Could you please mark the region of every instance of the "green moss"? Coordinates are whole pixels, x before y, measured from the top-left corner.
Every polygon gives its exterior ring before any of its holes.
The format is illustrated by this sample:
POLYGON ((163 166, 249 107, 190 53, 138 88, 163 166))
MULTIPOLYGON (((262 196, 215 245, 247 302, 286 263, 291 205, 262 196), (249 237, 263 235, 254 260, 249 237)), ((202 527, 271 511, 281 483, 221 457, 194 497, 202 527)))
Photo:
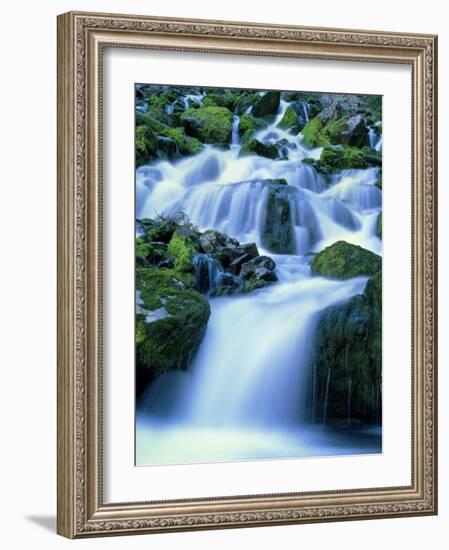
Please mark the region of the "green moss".
POLYGON ((378 215, 376 223, 376 234, 381 240, 382 238, 382 213, 381 211, 378 215))
POLYGON ((198 140, 192 137, 186 135, 184 129, 181 127, 174 128, 165 124, 146 114, 144 115, 136 114, 136 133, 137 139, 142 135, 147 135, 152 136, 152 157, 157 156, 157 136, 160 136, 171 139, 176 145, 181 155, 192 155, 202 150, 203 144, 198 140))
POLYGON ((279 157, 279 153, 277 147, 273 144, 265 144, 254 138, 248 141, 241 147, 240 152, 240 156, 254 155, 254 154, 268 158, 275 159, 279 157))
POLYGON ((324 134, 330 142, 332 144, 339 144, 339 135, 348 129, 348 125, 346 120, 342 117, 328 122, 323 131, 324 134))
POLYGON ((382 174, 380 174, 380 175, 377 179, 375 183, 376 187, 378 187, 381 191, 382 189, 382 174))
POLYGON ((140 309, 136 317, 136 354, 138 370, 138 380, 148 380, 148 373, 153 376, 174 369, 185 369, 190 362, 196 349, 204 334, 210 314, 210 308, 207 300, 199 293, 192 289, 186 288, 170 269, 138 269, 136 273, 136 285, 140 293, 142 304, 138 304, 140 309), (148 312, 156 310, 164 312, 163 317, 148 321, 148 312))
POLYGON ((364 158, 363 152, 358 148, 346 145, 341 145, 337 146, 332 146, 324 147, 321 153, 320 158, 315 164, 316 168, 320 171, 326 174, 331 174, 345 169, 360 168, 365 168, 367 164, 364 158))
POLYGON ((219 90, 208 93, 203 100, 203 106, 214 106, 225 107, 229 109, 229 110, 233 110, 235 102, 239 96, 239 93, 232 90, 219 90))
POLYGON ((348 243, 344 241, 338 241, 315 255, 311 264, 311 269, 314 274, 342 279, 363 275, 373 275, 382 269, 382 260, 380 256, 359 246, 348 243))
POLYGON ((224 107, 209 106, 196 109, 190 109, 181 114, 180 119, 187 133, 204 143, 229 143, 231 139, 232 123, 232 114, 230 110, 224 107))
POLYGON ((145 258, 151 253, 153 248, 151 244, 143 241, 140 237, 136 239, 136 244, 135 253, 137 258, 143 259, 145 258))
POLYGON ((168 252, 175 260, 175 271, 184 274, 194 272, 193 257, 198 251, 198 249, 194 242, 188 237, 183 235, 179 229, 174 232, 174 233, 168 246, 168 252))
POLYGON ((144 316, 140 314, 136 320, 136 327, 135 340, 136 346, 139 346, 143 344, 145 339, 145 335, 144 316))
POLYGON ((303 139, 305 144, 310 147, 315 147, 319 146, 322 147, 326 146, 330 144, 329 140, 322 132, 323 125, 321 120, 317 116, 308 122, 304 127, 302 131, 303 135, 303 139))
POLYGON ((239 126, 239 134, 242 138, 242 142, 245 143, 249 141, 253 136, 255 132, 266 127, 267 125, 266 121, 260 118, 253 117, 253 116, 248 114, 244 114, 240 117, 239 126))
POLYGON ((136 265, 147 267, 159 264, 163 260, 167 260, 167 246, 165 243, 157 242, 147 242, 140 237, 136 239, 135 257, 136 255, 136 265))
POLYGON ((352 143, 350 144, 359 146, 364 139, 363 131, 367 131, 362 118, 360 121, 362 128, 357 134, 352 135, 348 135, 350 127, 346 117, 331 118, 324 124, 321 115, 310 120, 303 129, 304 142, 310 147, 334 145, 352 143))
POLYGON ((136 140, 135 144, 136 150, 136 168, 147 163, 156 156, 157 152, 157 137, 155 133, 149 128, 145 126, 136 126, 136 140))
POLYGON ((285 130, 289 129, 298 124, 299 120, 297 115, 293 108, 289 106, 286 110, 281 120, 278 124, 278 127, 285 130))
POLYGON ((376 309, 380 311, 382 307, 382 271, 380 271, 370 278, 367 283, 364 290, 364 295, 367 300, 369 305, 376 309))
POLYGON ((158 242, 169 243, 174 233, 177 229, 178 225, 174 219, 170 218, 161 218, 156 221, 158 222, 153 222, 149 229, 147 231, 145 236, 145 240, 149 242, 158 242))

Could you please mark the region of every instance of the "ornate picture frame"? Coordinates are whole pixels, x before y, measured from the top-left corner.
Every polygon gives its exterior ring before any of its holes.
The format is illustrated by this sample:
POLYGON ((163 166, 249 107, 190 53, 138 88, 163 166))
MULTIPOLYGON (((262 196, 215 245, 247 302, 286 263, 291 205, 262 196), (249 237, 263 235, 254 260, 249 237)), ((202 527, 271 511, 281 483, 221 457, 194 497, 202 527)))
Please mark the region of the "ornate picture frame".
POLYGON ((71 12, 58 16, 58 473, 58 533, 68 538, 330 521, 428 515, 437 514, 437 36, 429 35, 350 30, 122 15, 71 12), (102 245, 103 241, 102 60, 104 48, 122 48, 227 54, 406 65, 411 68, 412 130, 411 156, 412 160, 411 250, 412 310, 403 314, 411 316, 412 335, 411 364, 411 485, 338 490, 255 494, 242 496, 220 495, 205 498, 154 500, 150 492, 146 502, 104 502, 103 455, 103 280, 102 245))

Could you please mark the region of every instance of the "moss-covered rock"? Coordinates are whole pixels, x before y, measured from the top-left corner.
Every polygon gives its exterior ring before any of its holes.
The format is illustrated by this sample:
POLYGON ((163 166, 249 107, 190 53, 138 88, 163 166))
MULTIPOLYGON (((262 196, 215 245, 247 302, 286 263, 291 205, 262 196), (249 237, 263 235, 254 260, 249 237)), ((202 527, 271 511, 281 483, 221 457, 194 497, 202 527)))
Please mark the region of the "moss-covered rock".
POLYGON ((291 205, 288 194, 289 187, 270 184, 269 187, 266 209, 261 237, 263 247, 273 253, 286 254, 294 254, 296 249, 291 205))
POLYGON ((137 167, 145 163, 148 159, 143 160, 146 154, 140 151, 145 151, 144 147, 151 153, 150 158, 160 157, 167 158, 167 151, 163 149, 159 150, 160 145, 164 146, 168 140, 176 145, 176 154, 188 156, 197 153, 203 148, 203 144, 197 139, 186 135, 182 127, 173 128, 155 119, 147 114, 143 115, 137 113, 136 118, 136 161, 137 167), (143 141, 144 137, 148 141, 143 141))
POLYGON ((135 143, 136 151, 136 166, 137 168, 148 163, 157 156, 157 135, 153 132, 151 128, 144 126, 138 126, 136 129, 136 139, 135 143))
POLYGON ((180 119, 185 129, 186 133, 198 139, 203 143, 229 143, 231 139, 232 127, 232 114, 230 110, 225 107, 210 106, 206 107, 201 107, 197 109, 190 109, 181 114, 180 119))
POLYGON ((165 262, 169 259, 167 248, 167 244, 162 242, 147 242, 140 237, 136 239, 135 255, 136 257, 136 265, 140 267, 145 267, 158 266, 161 262, 165 262))
POLYGON ((199 246, 191 237, 183 234, 182 229, 178 228, 174 233, 168 245, 168 252, 174 259, 174 267, 176 273, 185 274, 189 274, 194 272, 193 256, 199 251, 199 246))
POLYGON ((325 174, 332 174, 346 169, 350 169, 354 168, 358 169, 367 167, 367 163, 361 150, 355 147, 344 145, 337 146, 325 146, 321 152, 320 159, 315 163, 315 167, 321 172, 325 174))
POLYGON ((254 138, 248 140, 241 148, 239 155, 241 156, 256 155, 261 156, 272 159, 276 159, 279 158, 279 152, 277 147, 273 144, 265 144, 254 138))
POLYGON ((239 115, 243 115, 254 103, 256 103, 259 98, 258 94, 254 92, 248 91, 242 91, 234 103, 234 110, 235 114, 239 115))
POLYGON ((281 120, 278 124, 278 127, 282 129, 287 130, 293 127, 299 123, 298 115, 297 114, 293 108, 289 106, 285 111, 285 112, 281 120))
POLYGON ((381 424, 382 404, 381 377, 382 369, 382 280, 380 272, 369 280, 362 295, 356 295, 343 304, 326 308, 321 315, 317 327, 314 345, 313 371, 310 377, 314 379, 310 385, 314 394, 310 396, 311 416, 315 422, 334 423, 350 425, 381 424))
POLYGON ((348 243, 344 241, 338 241, 319 252, 315 255, 311 263, 312 273, 327 277, 333 277, 341 279, 345 279, 357 276, 368 275, 373 275, 382 269, 382 261, 381 257, 374 253, 359 246, 348 243))
POLYGON ((251 114, 256 117, 263 117, 269 115, 275 115, 278 111, 280 103, 280 92, 274 91, 268 91, 254 103, 252 109, 251 114))
POLYGON ((375 183, 376 187, 378 187, 381 191, 382 189, 382 174, 380 174, 375 183))
POLYGON ((264 119, 254 117, 248 114, 245 114, 240 117, 239 126, 239 134, 243 143, 244 144, 250 140, 253 137, 254 133, 266 127, 268 125, 264 119))
POLYGON ((305 144, 310 147, 324 147, 330 144, 329 140, 322 131, 323 127, 323 123, 320 118, 316 117, 308 121, 304 127, 302 131, 303 135, 303 140, 305 144))
POLYGON ((314 118, 309 121, 303 128, 303 136, 304 142, 307 146, 312 147, 342 144, 360 148, 367 144, 368 129, 366 125, 365 120, 361 115, 355 115, 350 117, 340 116, 341 111, 337 109, 335 105, 331 105, 314 118))
POLYGON ((147 242, 156 242, 169 243, 174 233, 178 229, 178 225, 174 218, 166 217, 168 218, 161 217, 155 220, 142 220, 139 222, 143 228, 145 232, 143 239, 147 242))
POLYGON ((225 107, 232 111, 235 103, 240 94, 236 91, 227 89, 222 90, 218 89, 217 90, 211 91, 207 93, 203 100, 203 106, 214 106, 225 107))
POLYGON ((336 144, 346 144, 357 147, 362 147, 368 142, 368 129, 366 125, 365 120, 361 115, 355 115, 344 120, 344 124, 341 124, 341 128, 337 129, 331 137, 331 143, 336 144))
POLYGON ((382 213, 381 211, 378 215, 376 222, 376 234, 381 240, 382 238, 382 213))
POLYGON ((210 314, 209 302, 198 292, 185 286, 172 270, 164 269, 137 269, 136 276, 136 285, 138 293, 136 308, 136 351, 137 373, 137 392, 141 392, 146 384, 155 376, 167 371, 187 368, 205 332, 210 314))

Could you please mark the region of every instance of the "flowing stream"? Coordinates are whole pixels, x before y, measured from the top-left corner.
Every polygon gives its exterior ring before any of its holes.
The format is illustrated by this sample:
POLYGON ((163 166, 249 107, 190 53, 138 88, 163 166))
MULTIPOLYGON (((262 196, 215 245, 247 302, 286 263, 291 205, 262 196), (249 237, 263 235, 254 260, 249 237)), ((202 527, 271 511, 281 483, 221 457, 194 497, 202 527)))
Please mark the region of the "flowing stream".
MULTIPOLYGON (((321 149, 309 150, 302 145, 302 134, 295 136, 276 127, 289 103, 282 101, 276 118, 270 126, 258 132, 256 137, 265 144, 285 139, 289 152, 289 160, 273 160, 257 156, 239 157, 238 117, 233 118, 232 141, 228 151, 208 146, 200 154, 176 161, 162 161, 137 169, 136 217, 153 217, 157 214, 173 214, 182 209, 201 230, 213 228, 243 242, 256 242, 260 253, 274 258, 279 282, 245 295, 210 298, 211 314, 206 334, 188 372, 169 373, 159 377, 150 387, 139 402, 137 412, 136 456, 138 464, 152 464, 223 461, 244 459, 336 455, 378 451, 378 433, 337 433, 325 427, 325 402, 320 420, 313 423, 305 417, 310 368, 311 344, 319 313, 327 306, 341 302, 363 291, 367 277, 338 281, 310 275, 310 255, 339 240, 344 240, 381 254, 383 245, 375 233, 376 219, 381 207, 381 192, 375 185, 379 169, 346 170, 333 177, 328 186, 312 166, 301 162, 302 158, 319 157, 321 149), (261 236, 268 196, 267 178, 285 178, 289 184, 287 196, 292 210, 296 249, 294 254, 275 255, 262 247, 261 236)), ((216 272, 211 264, 210 278, 216 277, 216 272)))

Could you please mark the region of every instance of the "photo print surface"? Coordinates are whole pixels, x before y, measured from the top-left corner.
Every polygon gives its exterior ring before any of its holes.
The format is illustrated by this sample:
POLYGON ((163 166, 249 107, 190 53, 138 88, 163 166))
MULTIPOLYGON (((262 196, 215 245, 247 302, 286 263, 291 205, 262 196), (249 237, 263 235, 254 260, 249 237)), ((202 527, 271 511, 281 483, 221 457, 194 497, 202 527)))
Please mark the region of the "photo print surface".
POLYGON ((352 94, 213 88, 135 84, 136 231, 135 250, 136 295, 135 314, 136 465, 179 464, 369 454, 382 452, 382 96, 352 94))

